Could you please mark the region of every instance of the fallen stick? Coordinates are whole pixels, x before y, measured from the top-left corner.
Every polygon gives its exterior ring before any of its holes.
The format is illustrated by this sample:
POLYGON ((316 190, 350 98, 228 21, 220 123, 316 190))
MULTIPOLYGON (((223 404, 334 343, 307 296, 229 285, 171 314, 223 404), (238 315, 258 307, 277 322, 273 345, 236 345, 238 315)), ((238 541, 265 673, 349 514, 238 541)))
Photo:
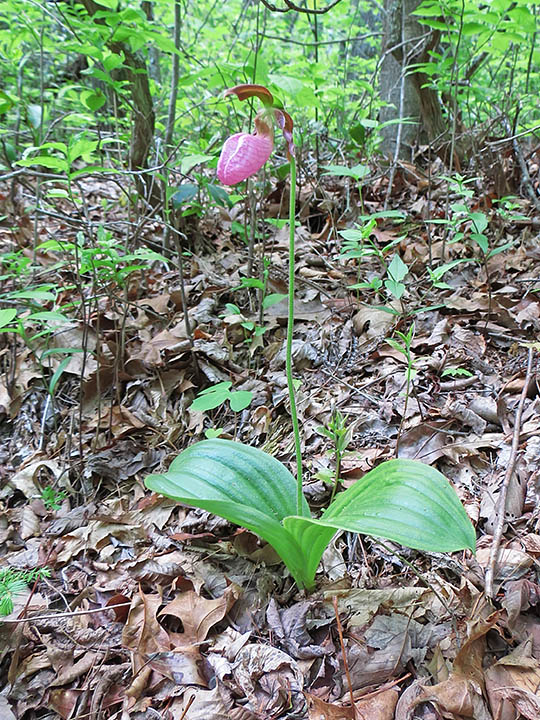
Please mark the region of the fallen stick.
POLYGON ((485 576, 485 591, 488 598, 493 598, 495 572, 496 572, 506 512, 506 500, 511 479, 514 472, 519 444, 523 408, 532 374, 532 367, 533 349, 529 347, 525 380, 516 412, 510 456, 507 468, 501 488, 497 509, 497 513, 489 562, 485 576))

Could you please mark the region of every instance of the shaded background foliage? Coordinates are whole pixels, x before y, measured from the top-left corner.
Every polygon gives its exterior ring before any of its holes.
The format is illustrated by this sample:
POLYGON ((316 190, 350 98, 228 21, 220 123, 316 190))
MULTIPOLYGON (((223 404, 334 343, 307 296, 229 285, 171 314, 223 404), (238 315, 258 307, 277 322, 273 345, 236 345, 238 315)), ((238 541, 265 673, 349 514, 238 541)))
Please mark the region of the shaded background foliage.
POLYGON ((220 99, 222 89, 241 82, 263 83, 294 110, 301 156, 307 160, 324 145, 325 153, 367 156, 377 148, 390 158, 395 154, 396 117, 408 118, 409 122, 401 127, 399 155, 410 158, 418 143, 432 142, 437 152, 444 144, 458 155, 460 166, 485 149, 485 141, 529 129, 538 123, 539 51, 536 46, 538 3, 525 2, 430 2, 387 0, 384 5, 356 0, 343 0, 324 12, 320 1, 302 3, 303 12, 292 11, 287 4, 232 0, 226 3, 148 2, 127 5, 116 0, 48 3, 28 2, 6 2, 0 7, 2 162, 7 170, 31 147, 79 134, 97 140, 96 154, 107 165, 140 168, 161 163, 173 149, 173 165, 187 155, 201 153, 215 157, 226 133, 243 127, 242 113, 251 111, 225 106, 220 99), (171 116, 171 80, 177 91, 171 116), (177 56, 178 74, 172 79, 173 56, 177 56), (390 121, 381 136, 381 124, 390 121), (176 12, 176 47, 173 29, 176 12))

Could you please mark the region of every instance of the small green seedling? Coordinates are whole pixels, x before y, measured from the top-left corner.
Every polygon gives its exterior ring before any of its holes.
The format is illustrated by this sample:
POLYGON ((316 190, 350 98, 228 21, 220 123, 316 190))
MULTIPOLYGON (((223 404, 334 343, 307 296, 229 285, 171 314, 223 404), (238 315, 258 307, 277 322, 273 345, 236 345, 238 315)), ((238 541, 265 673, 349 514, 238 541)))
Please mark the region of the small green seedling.
POLYGON ((405 356, 407 363, 407 371, 406 375, 407 385, 407 397, 409 393, 409 387, 416 374, 416 370, 414 368, 414 357, 411 349, 415 331, 415 326, 413 322, 410 327, 407 333, 396 331, 396 334, 399 340, 388 338, 385 340, 393 349, 405 356))
POLYGON ((0 615, 3 616, 9 615, 13 610, 14 606, 14 598, 25 590, 28 584, 49 576, 51 571, 47 568, 41 568, 28 571, 16 570, 10 567, 0 569, 0 615))
POLYGON ((441 374, 441 378, 446 376, 455 377, 472 377, 473 373, 468 370, 464 368, 458 367, 448 367, 443 370, 441 374))
POLYGON ((67 492, 63 490, 59 491, 50 486, 45 486, 41 491, 41 498, 47 510, 58 511, 61 507, 62 502, 67 494, 67 492))
POLYGON ((224 404, 228 401, 232 410, 236 412, 240 412, 249 406, 253 398, 253 394, 249 391, 231 391, 232 382, 228 381, 224 381, 210 387, 200 392, 191 405, 191 409, 203 412, 214 409, 224 404))
POLYGON ((334 446, 335 462, 335 470, 333 487, 330 502, 334 501, 333 500, 340 481, 341 463, 345 452, 352 439, 353 426, 347 426, 347 416, 343 416, 337 409, 333 414, 327 426, 321 426, 317 428, 317 432, 331 440, 334 446))
MULTIPOLYGON (((492 257, 509 249, 515 244, 512 240, 497 247, 490 248, 490 244, 486 232, 489 224, 489 220, 485 213, 471 210, 464 201, 470 201, 475 192, 467 186, 479 179, 477 178, 466 179, 457 173, 454 177, 442 176, 448 182, 451 189, 460 196, 463 200, 449 204, 450 213, 448 217, 427 220, 431 224, 446 225, 451 232, 450 244, 469 239, 474 242, 480 250, 481 258, 473 258, 468 261, 485 263, 492 257)), ((502 203, 498 213, 501 217, 509 219, 510 209, 515 207, 511 200, 506 197, 507 203, 502 203)))

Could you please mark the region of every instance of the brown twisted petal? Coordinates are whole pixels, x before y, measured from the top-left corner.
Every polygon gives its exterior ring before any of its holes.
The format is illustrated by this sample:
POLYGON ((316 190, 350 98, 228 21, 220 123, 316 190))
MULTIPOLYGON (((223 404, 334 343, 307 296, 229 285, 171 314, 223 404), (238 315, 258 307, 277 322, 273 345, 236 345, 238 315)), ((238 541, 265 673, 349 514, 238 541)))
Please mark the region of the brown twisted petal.
POLYGON ((225 90, 224 97, 234 94, 241 100, 245 100, 251 97, 258 97, 263 103, 266 106, 272 105, 274 100, 273 96, 269 90, 265 86, 254 84, 241 84, 225 90))
POLYGON ((277 123, 282 130, 283 135, 286 140, 288 148, 287 152, 289 159, 294 155, 294 151, 295 149, 293 139, 293 121, 290 115, 286 111, 279 109, 275 109, 274 113, 277 123))

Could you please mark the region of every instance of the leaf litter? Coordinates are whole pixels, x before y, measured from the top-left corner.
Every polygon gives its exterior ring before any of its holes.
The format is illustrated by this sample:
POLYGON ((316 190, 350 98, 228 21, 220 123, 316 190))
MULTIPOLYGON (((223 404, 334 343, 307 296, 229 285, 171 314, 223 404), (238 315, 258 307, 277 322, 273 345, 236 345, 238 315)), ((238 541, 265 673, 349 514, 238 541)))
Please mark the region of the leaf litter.
MULTIPOLYGON (((397 454, 436 465, 452 482, 478 530, 478 555, 422 553, 343 532, 325 551, 314 594, 300 595, 273 552, 252 534, 205 513, 147 493, 143 476, 167 465, 178 451, 217 428, 221 437, 243 440, 291 461, 292 445, 283 369, 286 308, 282 300, 258 314, 255 294, 239 287, 246 272, 246 253, 224 213, 209 216, 201 226, 209 236, 201 247, 193 247, 185 272, 192 340, 186 331, 177 272, 158 264, 129 280, 125 291, 110 286, 94 307, 93 317, 60 326, 41 349, 85 346, 93 352, 86 363, 75 353, 66 366, 53 404, 40 381, 45 371, 18 338, 2 335, 4 360, 15 349, 17 358, 0 384, 1 492, 0 542, 3 569, 51 568, 51 574, 15 597, 13 613, 0 620, 2 679, 0 710, 1 718, 163 718, 167 720, 365 719, 536 720, 540 715, 539 555, 540 407, 536 367, 525 388, 528 343, 538 343, 540 259, 533 206, 520 200, 529 225, 490 216, 500 236, 514 245, 485 264, 470 261, 472 250, 466 239, 445 245, 441 230, 428 232, 421 218, 428 208, 424 178, 412 165, 392 196, 394 207, 409 210, 410 223, 405 232, 380 219, 372 236, 380 247, 396 241, 397 256, 407 265, 403 303, 347 286, 382 274, 374 258, 345 259, 334 227, 348 227, 339 216, 342 188, 336 178, 323 178, 330 204, 321 206, 316 184, 303 187, 297 250, 294 360, 307 475, 305 491, 315 512, 329 500, 333 462, 331 443, 318 430, 339 409, 354 429, 341 465, 345 488, 378 462, 397 454), (251 406, 235 414, 227 404, 205 413, 190 408, 194 397, 211 384, 226 382, 253 395, 251 406), (512 464, 493 601, 485 597, 485 573, 489 569, 503 477, 512 464), (386 341, 415 322, 413 391, 406 398, 407 368, 404 356, 386 341), (428 268, 452 262, 439 290, 430 284, 428 268), (61 492, 56 509, 44 502, 46 486, 61 492), (310 227, 309 211, 329 219, 319 228, 310 227), (514 425, 521 394, 525 397, 520 427, 514 425), (337 630, 334 597, 343 629, 343 645, 337 630), (259 322, 267 329, 258 337, 253 329, 259 322)), ((269 256, 268 291, 286 293, 285 234, 268 232, 267 247, 255 246, 256 257, 269 256)), ((69 286, 51 255, 42 251, 37 260, 54 283, 69 286)), ((370 212, 381 210, 386 188, 376 182, 363 199, 370 212)), ((261 218, 279 214, 277 190, 258 208, 261 218)), ((2 227, 0 242, 5 249, 22 240, 2 227)), ((430 196, 444 218, 444 185, 430 196)), ((60 365, 54 356, 47 377, 60 365)))

